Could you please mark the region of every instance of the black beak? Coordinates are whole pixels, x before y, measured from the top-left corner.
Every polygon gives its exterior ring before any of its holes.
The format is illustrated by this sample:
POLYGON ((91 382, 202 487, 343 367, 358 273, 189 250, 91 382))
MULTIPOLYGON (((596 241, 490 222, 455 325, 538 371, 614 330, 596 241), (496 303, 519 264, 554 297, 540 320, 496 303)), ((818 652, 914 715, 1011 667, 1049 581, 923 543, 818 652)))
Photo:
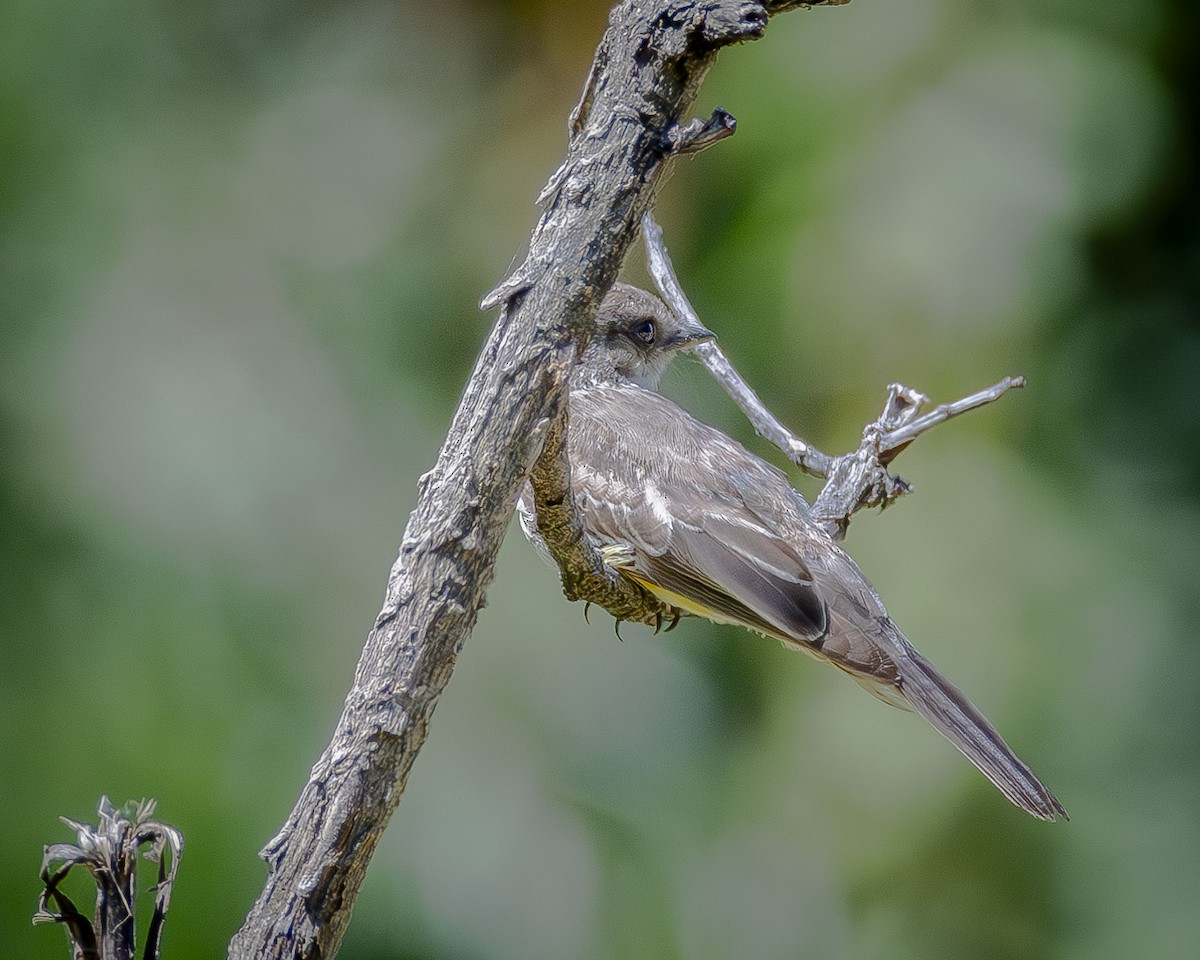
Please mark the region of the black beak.
POLYGON ((717 339, 716 334, 698 323, 685 322, 676 333, 672 336, 671 345, 680 348, 687 348, 702 342, 713 341, 717 339))

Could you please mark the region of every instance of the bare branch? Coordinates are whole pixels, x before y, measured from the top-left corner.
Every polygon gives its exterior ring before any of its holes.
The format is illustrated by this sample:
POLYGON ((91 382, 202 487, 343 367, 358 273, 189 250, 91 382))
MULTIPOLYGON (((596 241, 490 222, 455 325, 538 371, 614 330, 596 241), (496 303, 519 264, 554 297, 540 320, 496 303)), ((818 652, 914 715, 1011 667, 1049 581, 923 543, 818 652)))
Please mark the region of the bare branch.
MULTIPOLYGON (((891 384, 882 415, 865 428, 858 449, 835 458, 820 452, 793 434, 770 411, 712 341, 692 347, 717 381, 741 409, 758 434, 776 446, 791 461, 810 474, 826 479, 826 483, 811 509, 811 515, 835 539, 843 539, 853 513, 866 507, 885 507, 912 489, 901 477, 890 475, 886 466, 918 436, 946 420, 1000 399, 1009 389, 1025 386, 1023 377, 1007 377, 996 384, 963 399, 939 406, 924 416, 917 416, 929 398, 917 391, 900 384, 891 384)), ((665 301, 677 314, 697 323, 701 323, 675 273, 660 227, 649 210, 641 219, 649 269, 665 301)))
POLYGON ((951 403, 943 404, 923 416, 889 432, 881 441, 881 449, 883 453, 896 452, 925 432, 942 422, 1000 399, 1008 390, 1025 386, 1026 382, 1023 376, 1007 376, 997 383, 965 398, 951 403))
POLYGON ((333 956, 341 941, 369 861, 404 788, 436 706, 492 579, 494 563, 520 488, 563 411, 566 385, 579 343, 616 276, 643 214, 651 205, 673 155, 715 134, 690 134, 680 126, 720 48, 761 36, 769 17, 796 4, 727 0, 624 0, 614 8, 571 122, 567 157, 539 198, 544 207, 523 263, 483 301, 503 310, 479 358, 436 464, 425 477, 387 585, 385 602, 369 635, 333 739, 315 765, 285 825, 261 853, 268 863, 268 882, 228 950, 231 958, 312 958, 333 956))
POLYGON ((844 537, 853 512, 870 507, 886 507, 912 489, 903 479, 889 473, 887 467, 914 439, 935 426, 953 417, 995 401, 1010 389, 1025 386, 1023 377, 1007 377, 994 385, 956 402, 941 405, 926 415, 920 416, 920 410, 928 400, 923 394, 899 384, 890 384, 888 400, 880 417, 865 428, 859 448, 836 459, 833 470, 811 509, 811 514, 836 540, 844 537))
MULTIPOLYGON (((832 458, 806 443, 792 433, 768 410, 754 391, 726 358, 717 343, 710 341, 696 345, 691 351, 701 358, 712 375, 743 412, 758 434, 781 450, 793 463, 814 476, 827 477, 832 465, 832 458)), ((646 247, 649 270, 666 302, 676 313, 693 321, 700 322, 676 275, 665 244, 661 228, 653 218, 652 211, 642 217, 642 231, 646 247)))

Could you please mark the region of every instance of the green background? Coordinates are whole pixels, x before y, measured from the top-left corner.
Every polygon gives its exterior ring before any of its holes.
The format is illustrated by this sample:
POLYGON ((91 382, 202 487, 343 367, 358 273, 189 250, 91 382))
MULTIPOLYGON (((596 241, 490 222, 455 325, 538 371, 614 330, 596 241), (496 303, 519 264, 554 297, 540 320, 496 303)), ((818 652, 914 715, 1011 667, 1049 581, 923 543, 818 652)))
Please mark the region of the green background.
MULTIPOLYGON (((696 107, 726 106, 740 121, 734 139, 678 167, 658 211, 684 284, 733 359, 784 421, 828 451, 850 449, 895 380, 947 401, 1016 372, 1030 387, 921 440, 897 464, 918 493, 882 515, 859 515, 847 543, 909 636, 988 713, 1072 812, 1071 824, 1045 825, 1019 814, 919 719, 883 707, 835 673, 758 637, 693 621, 662 637, 595 616, 590 627, 517 534, 508 538, 486 608, 461 657, 397 815, 372 865, 342 955, 348 958, 889 958, 1175 958, 1200 950, 1200 722, 1197 578, 1200 554, 1197 126, 1200 25, 1193 0, 857 0, 851 6, 778 17, 763 41, 724 52, 696 107)), ((42 844, 69 838, 57 815, 92 818, 98 797, 152 797, 188 842, 164 943, 170 960, 220 956, 265 877, 255 853, 280 825, 332 729, 404 527, 490 321, 475 305, 521 253, 537 213, 532 200, 564 152, 566 120, 605 22, 607 3, 6 1, 0 8, 0 935, 7 957, 67 957, 61 932, 31 925, 42 844)), ((673 371, 666 389, 684 405, 771 456, 694 362, 673 371)))

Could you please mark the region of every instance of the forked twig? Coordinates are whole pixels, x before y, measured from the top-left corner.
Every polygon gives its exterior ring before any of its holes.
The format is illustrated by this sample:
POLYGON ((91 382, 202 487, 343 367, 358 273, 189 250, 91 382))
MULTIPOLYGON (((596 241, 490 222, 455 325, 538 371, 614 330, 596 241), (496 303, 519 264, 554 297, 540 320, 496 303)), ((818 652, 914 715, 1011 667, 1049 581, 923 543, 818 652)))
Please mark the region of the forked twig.
MULTIPOLYGON (((834 458, 812 447, 785 427, 770 411, 724 355, 717 343, 708 341, 691 348, 734 401, 758 433, 804 471, 827 481, 811 508, 811 516, 836 539, 843 539, 853 512, 870 506, 885 507, 912 489, 903 479, 888 472, 888 465, 912 441, 938 424, 1001 398, 1008 390, 1025 386, 1024 377, 1010 376, 965 398, 936 407, 923 416, 919 413, 928 400, 924 394, 900 384, 891 384, 882 414, 864 428, 858 449, 834 458)), ((650 272, 670 309, 693 322, 700 322, 675 273, 659 226, 649 211, 642 216, 642 227, 650 272)))

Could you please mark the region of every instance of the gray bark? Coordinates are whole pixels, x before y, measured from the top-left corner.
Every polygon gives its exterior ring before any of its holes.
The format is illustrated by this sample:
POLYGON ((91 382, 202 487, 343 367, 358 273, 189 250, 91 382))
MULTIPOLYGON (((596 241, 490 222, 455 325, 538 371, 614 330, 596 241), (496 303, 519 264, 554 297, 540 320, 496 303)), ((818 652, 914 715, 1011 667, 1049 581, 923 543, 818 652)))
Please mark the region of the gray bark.
POLYGON ((769 16, 803 4, 725 0, 626 0, 614 8, 571 123, 567 158, 543 193, 544 213, 533 233, 526 262, 484 302, 503 309, 479 358, 435 466, 424 478, 387 586, 384 605, 367 640, 337 728, 279 834, 262 851, 269 873, 264 889, 230 946, 229 957, 332 957, 340 944, 371 856, 396 805, 428 731, 429 720, 484 598, 521 483, 529 475, 545 438, 564 413, 566 384, 579 339, 611 284, 674 155, 703 147, 720 124, 681 124, 720 47, 760 36, 769 16))

